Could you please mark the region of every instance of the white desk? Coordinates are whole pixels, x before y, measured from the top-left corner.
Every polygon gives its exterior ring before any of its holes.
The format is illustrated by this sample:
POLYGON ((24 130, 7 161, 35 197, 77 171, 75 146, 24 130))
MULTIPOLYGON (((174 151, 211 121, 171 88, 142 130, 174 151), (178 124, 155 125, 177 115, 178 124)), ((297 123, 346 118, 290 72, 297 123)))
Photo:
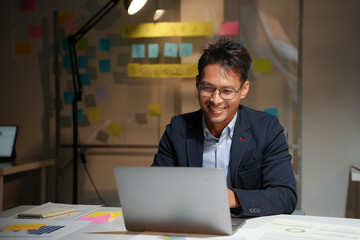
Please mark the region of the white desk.
POLYGON ((46 185, 45 187, 46 181, 46 167, 51 166, 55 164, 55 160, 53 159, 48 159, 50 160, 38 161, 9 167, 5 168, 0 168, 0 211, 4 210, 3 209, 3 201, 4 193, 3 194, 4 187, 4 177, 13 174, 21 173, 27 171, 36 170, 34 169, 39 169, 41 170, 40 175, 40 200, 45 203, 46 191, 45 193, 46 185))
MULTIPOLYGON (((124 225, 124 221, 122 216, 104 224, 95 225, 97 224, 91 224, 75 232, 65 236, 59 239, 66 240, 71 240, 75 239, 80 240, 96 239, 107 240, 119 239, 123 240, 138 239, 146 240, 147 239, 164 239, 164 237, 170 235, 166 233, 153 233, 147 232, 141 233, 127 232, 124 225)), ((273 216, 261 217, 248 219, 246 223, 241 229, 255 229, 271 221, 276 218, 291 220, 297 220, 309 222, 329 224, 337 224, 360 228, 360 219, 339 218, 307 216, 293 215, 275 215, 273 216)), ((32 206, 20 206, 0 213, 0 217, 8 217, 30 208, 32 206)), ((287 240, 292 239, 287 236, 283 236, 267 234, 266 234, 260 239, 265 240, 287 240)), ((121 211, 121 208, 111 207, 101 207, 99 211, 108 211, 117 212, 121 211)), ((178 236, 186 236, 186 239, 195 235, 179 234, 178 236)), ((202 235, 202 239, 206 239, 208 238, 202 235)), ((293 238, 297 240, 302 238, 293 238)), ((173 236, 177 236, 175 235, 171 234, 173 236)))

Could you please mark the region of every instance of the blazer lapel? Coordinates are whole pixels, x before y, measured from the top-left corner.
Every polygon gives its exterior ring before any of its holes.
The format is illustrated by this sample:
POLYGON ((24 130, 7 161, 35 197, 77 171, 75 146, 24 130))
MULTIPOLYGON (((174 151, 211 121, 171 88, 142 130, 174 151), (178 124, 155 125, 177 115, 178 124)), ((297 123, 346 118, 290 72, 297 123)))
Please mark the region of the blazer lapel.
POLYGON ((202 111, 198 111, 195 117, 190 119, 188 119, 186 126, 187 126, 186 133, 186 150, 188 165, 190 167, 202 167, 203 157, 203 144, 204 138, 202 124, 202 111))
POLYGON ((242 110, 242 109, 241 105, 238 110, 238 116, 235 127, 230 152, 230 164, 229 162, 231 181, 233 186, 236 186, 235 182, 236 176, 239 166, 243 159, 245 153, 247 149, 252 138, 251 134, 246 133, 247 129, 251 128, 246 117, 242 110))

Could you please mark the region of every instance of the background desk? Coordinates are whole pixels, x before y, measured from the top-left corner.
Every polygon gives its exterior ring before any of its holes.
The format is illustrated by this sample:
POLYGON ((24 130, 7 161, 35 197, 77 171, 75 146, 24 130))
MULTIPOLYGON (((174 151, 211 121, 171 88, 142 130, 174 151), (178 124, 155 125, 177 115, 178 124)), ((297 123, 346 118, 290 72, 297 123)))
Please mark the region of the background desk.
POLYGON ((46 181, 46 167, 51 166, 55 164, 55 160, 54 159, 50 159, 48 160, 38 161, 25 164, 18 165, 5 168, 0 168, 0 211, 4 210, 3 209, 4 187, 4 177, 8 175, 20 173, 37 169, 40 169, 40 199, 43 204, 45 202, 46 190, 45 192, 46 186, 45 187, 46 181))
MULTIPOLYGON (((123 217, 121 216, 114 219, 114 221, 103 224, 91 224, 73 233, 67 235, 59 239, 66 240, 71 240, 75 239, 80 240, 96 239, 107 240, 116 240, 120 239, 122 240, 139 239, 143 240, 148 239, 162 239, 170 234, 164 233, 154 233, 146 232, 142 233, 126 232, 123 217)), ((277 218, 292 220, 296 220, 309 222, 329 224, 337 224, 351 226, 360 228, 360 220, 358 219, 343 218, 323 217, 293 215, 292 215, 276 215, 272 216, 260 217, 248 219, 245 225, 239 230, 246 229, 255 229, 277 218)), ((20 206, 0 213, 0 217, 10 217, 33 206, 20 206)), ((266 234, 260 239, 265 240, 287 240, 292 239, 287 236, 283 236, 266 234)), ((121 211, 121 208, 115 207, 103 207, 95 211, 104 211, 117 212, 121 211)), ((190 237, 193 235, 184 234, 180 234, 177 236, 185 236, 190 237)), ((203 237, 203 239, 207 239, 207 237, 203 237)), ((300 238, 293 238, 298 240, 300 238)))

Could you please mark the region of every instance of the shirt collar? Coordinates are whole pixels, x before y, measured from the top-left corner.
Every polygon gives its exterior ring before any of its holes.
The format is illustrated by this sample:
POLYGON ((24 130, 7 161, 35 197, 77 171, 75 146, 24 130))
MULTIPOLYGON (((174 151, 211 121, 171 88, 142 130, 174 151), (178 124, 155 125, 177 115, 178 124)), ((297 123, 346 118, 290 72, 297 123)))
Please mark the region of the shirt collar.
MULTIPOLYGON (((202 125, 204 133, 205 141, 211 141, 216 143, 219 142, 219 138, 214 137, 207 128, 205 120, 205 116, 203 114, 202 119, 202 125)), ((223 130, 220 139, 224 134, 225 133, 231 139, 232 139, 234 130, 237 117, 237 111, 235 115, 229 124, 223 130)))

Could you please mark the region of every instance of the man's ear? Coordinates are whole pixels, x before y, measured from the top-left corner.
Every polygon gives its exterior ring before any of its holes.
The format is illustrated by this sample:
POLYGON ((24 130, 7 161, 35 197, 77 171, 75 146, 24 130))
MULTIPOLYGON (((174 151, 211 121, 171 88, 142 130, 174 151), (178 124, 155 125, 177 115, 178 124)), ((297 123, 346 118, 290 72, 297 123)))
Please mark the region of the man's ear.
POLYGON ((241 99, 244 99, 249 91, 250 85, 250 81, 246 80, 242 85, 241 90, 241 94, 240 92, 241 96, 240 94, 241 99))
POLYGON ((198 74, 196 77, 196 87, 198 88, 200 82, 200 78, 198 74))

